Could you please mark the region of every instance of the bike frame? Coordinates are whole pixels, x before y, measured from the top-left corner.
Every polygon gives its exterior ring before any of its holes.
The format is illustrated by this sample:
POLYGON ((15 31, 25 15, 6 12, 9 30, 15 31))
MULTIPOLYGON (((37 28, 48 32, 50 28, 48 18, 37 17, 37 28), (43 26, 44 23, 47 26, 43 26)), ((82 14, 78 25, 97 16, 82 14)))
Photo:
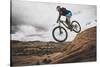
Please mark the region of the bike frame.
POLYGON ((61 26, 61 22, 67 29, 69 27, 67 26, 66 26, 65 22, 61 20, 59 22, 59 26, 61 26))
POLYGON ((62 33, 61 29, 60 26, 61 28, 61 23, 67 28, 69 27, 65 25, 64 21, 60 20, 59 23, 59 30, 61 35, 62 33))

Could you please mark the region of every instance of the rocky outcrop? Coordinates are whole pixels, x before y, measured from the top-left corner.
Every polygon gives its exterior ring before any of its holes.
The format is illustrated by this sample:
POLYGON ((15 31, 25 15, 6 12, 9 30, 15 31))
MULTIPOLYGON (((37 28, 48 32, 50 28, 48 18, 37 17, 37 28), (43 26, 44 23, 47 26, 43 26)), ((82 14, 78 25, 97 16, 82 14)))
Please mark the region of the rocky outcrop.
POLYGON ((62 54, 55 57, 57 59, 55 59, 50 63, 54 63, 52 64, 57 63, 62 63, 66 62, 64 63, 77 62, 81 62, 92 61, 96 61, 96 27, 92 27, 94 28, 90 28, 78 34, 77 35, 76 37, 72 42, 70 46, 66 47, 66 49, 62 54))

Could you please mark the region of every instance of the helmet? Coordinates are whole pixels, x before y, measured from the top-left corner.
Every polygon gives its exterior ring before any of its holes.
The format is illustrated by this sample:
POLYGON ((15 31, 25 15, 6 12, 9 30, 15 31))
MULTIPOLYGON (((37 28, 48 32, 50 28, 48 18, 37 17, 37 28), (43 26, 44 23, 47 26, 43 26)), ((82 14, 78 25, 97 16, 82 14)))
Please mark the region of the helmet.
POLYGON ((59 6, 58 6, 55 8, 59 11, 61 7, 59 6))

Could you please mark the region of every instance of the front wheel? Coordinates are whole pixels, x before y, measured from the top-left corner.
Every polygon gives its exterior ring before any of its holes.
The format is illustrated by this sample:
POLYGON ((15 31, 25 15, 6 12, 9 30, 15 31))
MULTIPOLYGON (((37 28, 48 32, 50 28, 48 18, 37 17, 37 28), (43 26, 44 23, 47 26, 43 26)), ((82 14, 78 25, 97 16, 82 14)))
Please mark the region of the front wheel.
POLYGON ((59 42, 64 42, 67 38, 68 34, 65 28, 60 26, 58 26, 54 28, 52 32, 52 35, 55 40, 59 42))
POLYGON ((76 21, 72 21, 71 25, 74 32, 79 33, 81 31, 81 27, 79 23, 76 21))

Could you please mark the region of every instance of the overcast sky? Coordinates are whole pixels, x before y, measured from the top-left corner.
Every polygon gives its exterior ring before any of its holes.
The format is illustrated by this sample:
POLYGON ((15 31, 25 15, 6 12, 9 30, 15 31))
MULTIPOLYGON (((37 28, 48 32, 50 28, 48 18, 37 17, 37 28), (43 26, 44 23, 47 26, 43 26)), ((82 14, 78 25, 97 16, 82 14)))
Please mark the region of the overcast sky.
MULTIPOLYGON (((11 24, 12 29, 11 34, 12 38, 10 39, 14 40, 29 41, 39 40, 42 41, 54 41, 53 37, 52 36, 52 30, 56 25, 57 27, 56 19, 57 21, 58 16, 58 12, 56 10, 56 6, 59 5, 68 9, 72 11, 73 15, 71 19, 72 22, 72 20, 76 20, 81 24, 82 30, 82 31, 86 29, 91 27, 96 26, 96 22, 97 18, 96 14, 97 10, 96 12, 96 6, 94 5, 84 5, 68 4, 52 3, 37 2, 20 0, 12 0, 12 26, 11 24)), ((72 32, 70 32, 70 31, 66 29, 68 32, 68 37, 67 41, 69 41, 73 40, 76 35, 76 33, 72 32)), ((62 17, 63 21, 65 18, 66 17, 62 17)))

